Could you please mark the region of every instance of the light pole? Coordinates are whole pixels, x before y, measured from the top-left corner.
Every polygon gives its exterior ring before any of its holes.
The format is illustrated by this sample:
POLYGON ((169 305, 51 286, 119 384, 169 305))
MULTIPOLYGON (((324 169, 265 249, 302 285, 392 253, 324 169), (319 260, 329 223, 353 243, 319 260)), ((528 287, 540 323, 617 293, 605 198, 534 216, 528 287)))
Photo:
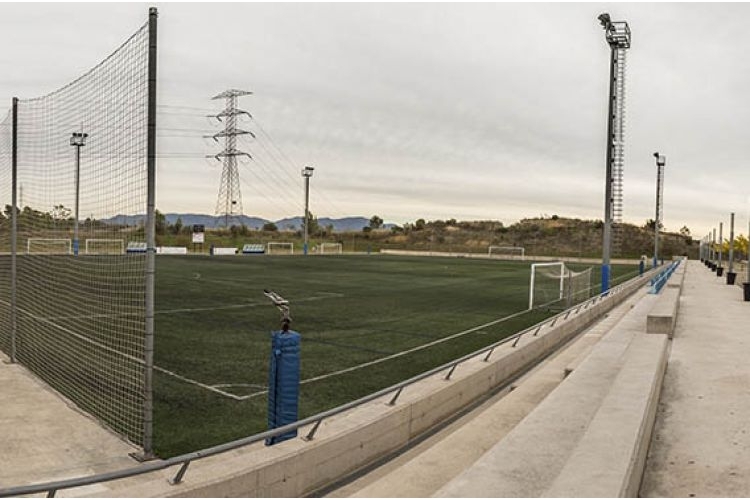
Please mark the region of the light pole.
POLYGON ((304 231, 304 235, 303 254, 306 255, 308 254, 308 239, 309 231, 308 233, 309 219, 309 185, 310 179, 313 175, 314 167, 307 166, 300 172, 305 180, 305 208, 304 231))
POLYGON ((712 262, 717 259, 716 258, 716 228, 713 228, 712 233, 711 243, 712 251, 712 256, 711 258, 712 262))
POLYGON ((723 272, 723 222, 719 222, 719 238, 718 242, 719 246, 718 251, 718 259, 717 276, 721 277, 723 272))
POLYGON ((658 255, 659 239, 660 225, 662 213, 663 197, 663 181, 664 169, 666 161, 666 157, 656 152, 652 155, 656 158, 657 171, 656 200, 654 238, 654 249, 653 268, 658 267, 658 255))
POLYGON ((605 205, 601 278, 601 289, 602 293, 609 291, 610 271, 610 262, 613 216, 621 211, 622 191, 623 143, 625 51, 630 48, 631 40, 631 33, 627 22, 621 21, 614 22, 606 12, 597 17, 605 31, 605 38, 611 49, 608 110, 607 121, 607 139, 605 193, 605 205))
POLYGON ((727 280, 727 284, 733 284, 737 274, 734 273, 734 267, 733 263, 734 259, 734 233, 735 213, 731 211, 730 216, 730 239, 729 244, 728 265, 727 280))
POLYGON ((79 132, 73 132, 70 141, 70 145, 76 148, 75 187, 75 203, 74 226, 73 249, 73 254, 77 256, 79 252, 79 208, 80 180, 80 153, 81 147, 85 146, 85 142, 88 135, 87 133, 79 132))

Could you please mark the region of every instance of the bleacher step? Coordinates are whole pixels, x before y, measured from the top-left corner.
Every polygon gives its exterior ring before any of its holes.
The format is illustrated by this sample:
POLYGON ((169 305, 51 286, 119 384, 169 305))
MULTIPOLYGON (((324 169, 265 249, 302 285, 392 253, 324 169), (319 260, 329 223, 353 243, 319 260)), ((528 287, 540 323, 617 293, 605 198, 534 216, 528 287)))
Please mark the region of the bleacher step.
POLYGON ((645 331, 647 313, 655 300, 654 296, 640 292, 635 296, 639 299, 635 305, 594 348, 589 356, 543 401, 516 427, 472 466, 436 492, 435 497, 541 497, 555 482, 607 398, 619 374, 628 360, 628 351, 636 335, 645 331))

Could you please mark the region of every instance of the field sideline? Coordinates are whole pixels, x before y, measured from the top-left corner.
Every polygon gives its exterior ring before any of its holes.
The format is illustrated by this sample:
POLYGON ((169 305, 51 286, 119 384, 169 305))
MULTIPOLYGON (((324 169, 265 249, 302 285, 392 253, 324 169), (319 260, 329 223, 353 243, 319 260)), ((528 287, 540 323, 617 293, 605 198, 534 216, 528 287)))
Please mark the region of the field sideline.
MULTIPOLYGON (((528 306, 529 262, 374 255, 290 256, 158 256, 157 261, 155 333, 155 449, 161 457, 171 456, 266 430, 266 399, 267 369, 270 346, 269 333, 279 327, 280 314, 263 295, 263 288, 270 288, 291 302, 292 328, 302 333, 302 384, 300 398, 300 417, 311 415, 380 389, 498 340, 550 315, 548 311, 523 312, 528 306), (478 330, 473 328, 514 314, 518 315, 478 330)), ((634 266, 613 266, 614 277, 632 276, 638 269, 634 266)), ((592 284, 599 283, 599 270, 593 269, 592 284)))

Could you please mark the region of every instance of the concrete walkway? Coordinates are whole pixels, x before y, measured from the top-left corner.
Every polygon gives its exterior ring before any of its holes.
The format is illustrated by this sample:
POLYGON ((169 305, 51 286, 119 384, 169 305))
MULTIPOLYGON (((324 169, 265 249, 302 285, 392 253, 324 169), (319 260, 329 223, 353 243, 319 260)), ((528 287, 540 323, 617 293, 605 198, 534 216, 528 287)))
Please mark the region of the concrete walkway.
POLYGON ((678 317, 660 403, 640 495, 650 497, 750 497, 750 302, 743 302, 741 288, 726 285, 725 278, 719 278, 699 262, 690 260, 687 268, 678 317))
MULTIPOLYGON (((127 454, 138 450, 106 430, 94 420, 75 409, 56 393, 18 364, 9 364, 4 354, 0 353, 0 488, 68 478, 131 467, 138 464, 127 454)), ((74 490, 78 495, 93 494, 103 489, 100 484, 74 490)))

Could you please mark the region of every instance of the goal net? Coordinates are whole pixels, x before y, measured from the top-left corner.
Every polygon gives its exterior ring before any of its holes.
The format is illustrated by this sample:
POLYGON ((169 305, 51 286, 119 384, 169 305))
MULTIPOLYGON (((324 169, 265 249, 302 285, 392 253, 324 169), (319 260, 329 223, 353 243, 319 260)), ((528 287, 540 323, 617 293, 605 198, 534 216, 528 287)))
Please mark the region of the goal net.
MULTIPOLYGON (((13 100, 11 120, 0 116, 0 193, 3 212, 0 224, 0 339, 0 349, 88 414, 132 443, 150 449, 151 408, 150 385, 152 363, 147 344, 153 329, 146 313, 153 309, 152 274, 146 274, 154 258, 151 252, 125 254, 122 240, 144 242, 154 227, 153 218, 148 218, 149 169, 157 153, 155 141, 150 141, 149 117, 155 114, 149 90, 155 64, 149 64, 150 33, 155 35, 156 12, 140 27, 134 26, 131 35, 101 52, 98 61, 81 61, 88 69, 72 81, 58 81, 57 89, 43 96, 13 100), (8 136, 15 143, 17 155, 8 155, 8 136), (13 218, 16 226, 15 246, 9 243, 13 218)), ((14 95, 29 95, 29 88, 18 87, 14 95)), ((45 50, 41 44, 31 50, 45 50)))
POLYGON ((499 257, 509 259, 514 259, 525 260, 525 251, 524 247, 510 246, 488 246, 488 255, 495 257, 499 257))
POLYGON ((529 309, 544 307, 553 308, 566 308, 588 298, 591 290, 591 267, 577 273, 567 267, 564 262, 551 262, 547 263, 535 263, 531 265, 529 293, 529 309))
POLYGON ((26 254, 38 254, 67 255, 72 253, 72 242, 70 239, 48 238, 28 238, 27 243, 26 254))
POLYGON ((294 247, 292 242, 268 242, 266 246, 266 250, 267 254, 283 254, 290 255, 294 253, 294 247))
POLYGON ((321 243, 319 246, 319 254, 343 254, 343 245, 340 243, 321 243))
POLYGON ((85 244, 85 254, 104 255, 119 255, 125 253, 125 244, 123 239, 86 239, 85 244))

